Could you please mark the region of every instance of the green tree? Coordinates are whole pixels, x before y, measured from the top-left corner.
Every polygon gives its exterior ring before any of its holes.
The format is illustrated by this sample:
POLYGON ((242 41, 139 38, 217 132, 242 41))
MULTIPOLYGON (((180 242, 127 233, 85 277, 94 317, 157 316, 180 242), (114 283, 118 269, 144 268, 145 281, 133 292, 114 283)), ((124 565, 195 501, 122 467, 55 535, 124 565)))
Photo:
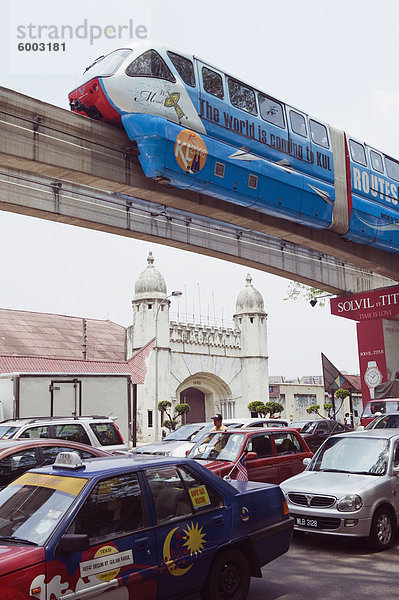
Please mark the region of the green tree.
POLYGON ((290 281, 288 285, 287 293, 287 297, 282 300, 295 300, 301 299, 310 302, 317 299, 317 303, 314 304, 321 308, 325 306, 329 298, 325 290, 317 289, 295 281, 290 281), (319 296, 324 296, 322 298, 319 296))
POLYGON ((266 416, 267 410, 265 404, 261 401, 253 401, 248 404, 248 409, 251 413, 253 412, 258 414, 258 415, 263 417, 266 416))
POLYGON ((179 424, 179 417, 181 418, 183 414, 187 414, 191 409, 190 405, 186 403, 175 405, 173 412, 173 416, 171 410, 172 406, 172 402, 165 400, 167 401, 160 401, 158 404, 158 409, 161 413, 162 426, 166 428, 170 431, 174 431, 179 424), (164 412, 168 418, 164 420, 164 412))
POLYGON ((340 388, 335 391, 335 392, 334 396, 339 399, 341 400, 341 402, 338 409, 335 410, 335 414, 338 413, 342 406, 345 399, 351 395, 351 392, 347 389, 340 388))
POLYGON ((274 401, 267 401, 265 405, 271 419, 281 415, 281 413, 284 409, 283 405, 278 402, 274 401))
MULTIPOLYGON (((324 419, 326 417, 320 413, 320 405, 310 405, 310 406, 306 408, 307 413, 310 414, 316 414, 320 417, 324 419)), ((323 406, 325 412, 327 412, 327 416, 328 418, 332 418, 331 411, 333 407, 334 406, 330 403, 325 403, 323 406)))
POLYGON ((248 404, 248 410, 251 412, 256 412, 260 416, 265 418, 269 415, 270 418, 274 418, 276 414, 281 414, 284 408, 280 403, 273 401, 269 401, 265 403, 261 401, 253 401, 248 404))

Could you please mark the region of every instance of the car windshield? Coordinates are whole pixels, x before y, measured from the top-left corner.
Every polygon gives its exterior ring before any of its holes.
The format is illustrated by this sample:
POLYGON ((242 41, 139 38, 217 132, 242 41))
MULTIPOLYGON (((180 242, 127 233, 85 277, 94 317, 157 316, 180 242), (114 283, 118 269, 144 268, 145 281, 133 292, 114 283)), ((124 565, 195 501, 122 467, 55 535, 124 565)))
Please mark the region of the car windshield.
POLYGON ((386 474, 389 452, 389 443, 386 439, 359 437, 355 434, 347 437, 342 437, 334 436, 328 439, 312 460, 308 469, 315 471, 340 472, 357 474, 382 475, 386 474))
MULTIPOLYGON (((209 423, 201 429, 198 432, 191 440, 194 444, 206 437, 210 431, 214 426, 214 423, 209 423)), ((227 420, 222 423, 225 425, 230 429, 235 429, 243 427, 243 423, 239 422, 236 422, 227 420)))
POLYGON ((192 438, 204 427, 201 425, 197 424, 187 424, 180 427, 176 430, 172 432, 163 439, 163 441, 192 441, 192 438))
POLYGON ((20 428, 19 426, 4 425, 0 425, 0 439, 7 439, 12 438, 15 434, 20 428))
POLYGON ((245 436, 239 433, 215 432, 216 433, 211 433, 204 439, 196 444, 187 456, 190 458, 205 460, 212 460, 235 461, 240 457, 240 453, 245 436))
POLYGON ((84 83, 98 76, 108 76, 112 75, 131 51, 130 49, 118 49, 105 56, 100 56, 89 66, 86 69, 82 76, 81 83, 84 83))
POLYGON ((370 429, 399 428, 399 414, 397 415, 390 415, 379 417, 375 419, 364 428, 366 429, 370 429))
POLYGON ((362 416, 365 417, 376 416, 376 413, 382 413, 398 411, 399 409, 399 401, 393 400, 386 401, 384 400, 375 400, 366 404, 363 411, 362 416))
POLYGON ((214 427, 214 423, 209 423, 209 424, 200 429, 190 441, 194 443, 196 443, 207 435, 212 427, 214 427))
POLYGON ((304 433, 312 433, 316 427, 317 422, 311 421, 302 425, 301 431, 299 432, 304 433))
POLYGON ((29 472, 23 475, 0 492, 0 541, 9 543, 18 542, 39 545, 43 545, 60 521, 86 483, 87 479, 71 477, 56 477, 29 472))

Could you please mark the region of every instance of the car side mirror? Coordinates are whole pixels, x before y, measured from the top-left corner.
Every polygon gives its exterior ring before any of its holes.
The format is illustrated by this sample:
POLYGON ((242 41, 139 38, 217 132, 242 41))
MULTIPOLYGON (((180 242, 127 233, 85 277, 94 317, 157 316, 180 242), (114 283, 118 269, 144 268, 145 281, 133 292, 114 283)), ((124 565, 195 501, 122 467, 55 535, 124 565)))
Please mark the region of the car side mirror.
POLYGON ((307 457, 305 457, 302 462, 305 467, 307 467, 311 461, 311 458, 307 457))
POLYGON ((393 474, 395 475, 399 475, 399 465, 395 466, 393 468, 393 474))
POLYGON ((248 452, 247 453, 245 456, 245 459, 248 460, 253 460, 258 458, 258 454, 256 452, 252 451, 248 452))
POLYGON ((89 538, 87 534, 64 534, 61 539, 58 545, 56 554, 58 555, 67 553, 82 552, 89 549, 89 538))

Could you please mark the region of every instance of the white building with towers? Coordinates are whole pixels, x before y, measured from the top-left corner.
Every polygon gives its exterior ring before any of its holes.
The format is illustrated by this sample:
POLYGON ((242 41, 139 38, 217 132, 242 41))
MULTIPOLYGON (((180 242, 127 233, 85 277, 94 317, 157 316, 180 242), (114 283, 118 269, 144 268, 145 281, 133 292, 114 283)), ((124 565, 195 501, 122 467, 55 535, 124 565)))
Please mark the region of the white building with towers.
POLYGON ((133 323, 127 330, 127 355, 128 359, 149 342, 155 338, 154 348, 149 357, 144 384, 139 386, 137 402, 137 439, 143 443, 159 439, 161 432, 160 415, 157 410, 158 401, 168 400, 173 404, 188 403, 192 410, 185 416, 186 422, 210 421, 215 412, 220 412, 226 418, 251 416, 248 410, 248 403, 255 400, 267 402, 269 398, 269 385, 267 339, 267 316, 262 295, 253 287, 251 275, 247 275, 245 288, 239 292, 233 317, 234 327, 230 328, 170 321, 169 312, 172 297, 180 294, 175 292, 169 293, 163 276, 154 266, 154 259, 150 251, 147 268, 140 274, 135 284, 135 293, 132 301, 133 311, 133 323))

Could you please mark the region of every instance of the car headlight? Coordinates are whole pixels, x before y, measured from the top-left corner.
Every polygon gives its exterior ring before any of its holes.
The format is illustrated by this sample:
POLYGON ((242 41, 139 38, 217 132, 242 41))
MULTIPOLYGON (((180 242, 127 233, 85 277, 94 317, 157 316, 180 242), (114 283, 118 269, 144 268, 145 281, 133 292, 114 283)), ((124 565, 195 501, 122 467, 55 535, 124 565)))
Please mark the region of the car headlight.
POLYGON ((352 494, 343 497, 338 501, 337 506, 337 510, 344 512, 352 512, 358 510, 362 507, 363 503, 361 497, 356 494, 352 494))

